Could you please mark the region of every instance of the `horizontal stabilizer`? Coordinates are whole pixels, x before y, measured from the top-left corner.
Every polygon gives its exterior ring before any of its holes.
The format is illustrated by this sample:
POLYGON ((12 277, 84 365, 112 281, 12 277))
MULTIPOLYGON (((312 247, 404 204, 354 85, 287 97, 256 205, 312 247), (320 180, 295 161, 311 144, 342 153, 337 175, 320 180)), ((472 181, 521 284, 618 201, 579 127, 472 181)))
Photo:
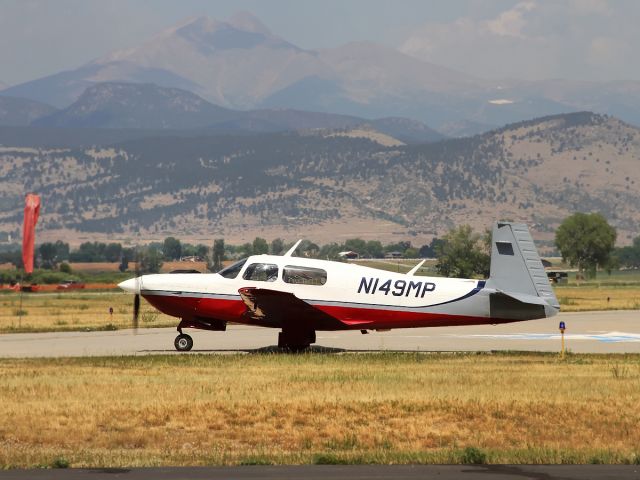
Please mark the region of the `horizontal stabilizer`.
POLYGON ((532 295, 515 292, 509 292, 497 291, 494 295, 504 295, 512 298, 522 303, 530 304, 535 305, 540 305, 544 306, 548 305, 547 301, 540 297, 532 295))
POLYGON ((542 298, 526 294, 497 292, 490 294, 490 314, 491 318, 515 321, 538 319, 547 317, 547 309, 550 308, 547 302, 542 298))

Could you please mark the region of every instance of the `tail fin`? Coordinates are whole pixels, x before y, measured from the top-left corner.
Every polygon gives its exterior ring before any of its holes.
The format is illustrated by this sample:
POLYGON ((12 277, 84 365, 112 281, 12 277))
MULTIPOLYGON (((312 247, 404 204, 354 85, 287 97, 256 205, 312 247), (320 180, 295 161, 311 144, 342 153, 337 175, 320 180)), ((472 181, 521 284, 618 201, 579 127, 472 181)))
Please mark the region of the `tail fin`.
POLYGON ((511 318, 516 315, 517 319, 540 318, 555 315, 559 309, 559 303, 550 284, 528 228, 525 224, 498 222, 493 227, 490 277, 485 286, 495 289, 496 293, 491 295, 491 316, 497 318, 511 318))

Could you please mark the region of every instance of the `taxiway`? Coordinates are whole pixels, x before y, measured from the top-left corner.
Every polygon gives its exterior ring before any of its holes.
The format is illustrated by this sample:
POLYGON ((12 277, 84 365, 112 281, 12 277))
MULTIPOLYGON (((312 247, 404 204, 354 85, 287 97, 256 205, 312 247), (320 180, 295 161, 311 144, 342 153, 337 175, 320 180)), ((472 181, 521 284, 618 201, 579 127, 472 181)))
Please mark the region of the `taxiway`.
MULTIPOLYGON (((386 332, 374 332, 364 335, 358 331, 318 332, 316 345, 333 349, 352 351, 493 351, 499 350, 556 352, 560 350, 559 320, 565 321, 567 327, 565 338, 567 349, 576 353, 640 353, 640 311, 606 311, 600 312, 563 313, 553 318, 499 325, 399 329, 386 332)), ((176 333, 175 328, 155 328, 151 329, 107 331, 6 334, 0 335, 0 357, 44 357, 164 354, 181 354, 174 350, 173 343, 176 333)), ((221 353, 259 350, 277 343, 278 330, 236 325, 231 325, 226 332, 212 332, 197 330, 186 330, 194 339, 193 353, 221 353)))

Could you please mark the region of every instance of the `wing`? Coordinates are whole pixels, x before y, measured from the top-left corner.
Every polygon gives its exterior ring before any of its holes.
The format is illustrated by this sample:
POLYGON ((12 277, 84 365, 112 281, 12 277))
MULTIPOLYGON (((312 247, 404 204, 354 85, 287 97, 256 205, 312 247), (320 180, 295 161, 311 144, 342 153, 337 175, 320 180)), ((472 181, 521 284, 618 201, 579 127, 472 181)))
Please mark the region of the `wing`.
POLYGON ((244 315, 253 320, 281 327, 290 326, 295 326, 313 329, 332 330, 345 328, 345 324, 336 318, 328 314, 290 293, 267 289, 245 287, 239 289, 239 293, 247 308, 244 315))

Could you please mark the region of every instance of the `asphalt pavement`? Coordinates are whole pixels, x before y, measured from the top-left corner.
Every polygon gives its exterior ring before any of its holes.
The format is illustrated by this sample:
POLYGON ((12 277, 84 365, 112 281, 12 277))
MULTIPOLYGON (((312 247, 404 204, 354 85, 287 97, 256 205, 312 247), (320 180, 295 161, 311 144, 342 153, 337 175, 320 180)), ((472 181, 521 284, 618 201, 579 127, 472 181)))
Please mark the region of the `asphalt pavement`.
POLYGON ((640 478, 640 466, 634 465, 473 465, 407 465, 385 466, 376 465, 326 466, 269 466, 161 468, 36 470, 20 470, 0 471, 0 480, 150 480, 219 480, 288 479, 321 480, 328 479, 340 480, 389 479, 407 480, 436 478, 440 480, 476 479, 487 480, 579 480, 599 479, 604 480, 624 480, 640 478))
MULTIPOLYGON (((640 311, 605 311, 601 312, 562 313, 554 318, 498 325, 398 329, 385 332, 374 332, 364 335, 357 331, 317 332, 317 346, 324 347, 329 351, 495 351, 501 350, 558 352, 561 344, 559 322, 564 321, 566 325, 565 340, 567 349, 576 353, 640 353, 640 311)), ((174 328, 154 328, 150 329, 107 331, 6 334, 0 335, 0 357, 42 357, 177 354, 172 344, 177 333, 174 328)), ((219 332, 185 329, 194 339, 193 353, 226 353, 255 351, 277 344, 278 329, 231 325, 226 332, 219 332)))

